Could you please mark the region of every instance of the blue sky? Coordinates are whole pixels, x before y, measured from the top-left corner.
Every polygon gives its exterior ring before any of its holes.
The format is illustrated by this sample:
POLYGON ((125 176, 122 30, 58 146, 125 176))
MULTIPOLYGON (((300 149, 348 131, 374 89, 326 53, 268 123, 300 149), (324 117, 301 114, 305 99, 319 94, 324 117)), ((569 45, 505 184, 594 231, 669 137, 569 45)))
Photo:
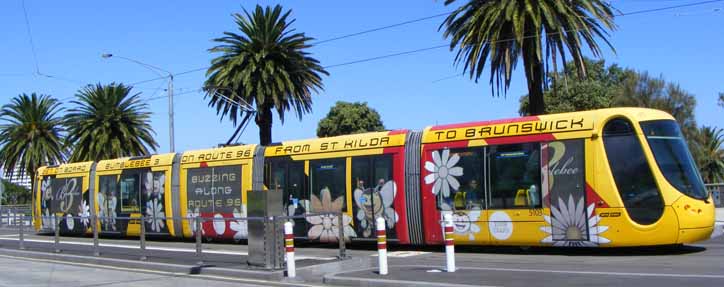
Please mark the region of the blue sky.
MULTIPOLYGON (((286 8, 291 8, 297 30, 317 39, 323 40, 364 30, 451 11, 442 1, 118 1, 47 1, 29 0, 25 2, 40 72, 58 77, 54 79, 33 75, 36 68, 25 21, 22 0, 0 0, 0 102, 4 104, 17 94, 36 92, 67 100, 84 84, 119 82, 132 83, 158 77, 154 73, 136 64, 120 59, 101 59, 101 53, 110 53, 139 60, 177 73, 207 66, 213 56, 206 51, 215 44, 210 40, 236 28, 230 14, 256 6, 280 3, 286 8)), ((413 54, 330 68, 330 76, 324 78, 325 90, 314 98, 314 111, 301 121, 289 116, 283 126, 275 117, 273 141, 315 137, 317 123, 336 101, 365 101, 379 112, 387 128, 423 129, 427 125, 513 117, 517 116, 518 98, 527 91, 521 68, 516 71, 507 97, 492 98, 486 75, 477 84, 465 77, 449 77, 462 72, 453 65, 454 54, 445 47, 413 54)), ((699 124, 723 126, 722 109, 716 106, 717 92, 724 92, 724 52, 724 1, 698 6, 616 18, 618 29, 610 36, 617 53, 606 51, 604 58, 609 62, 663 76, 697 96, 696 114, 699 124)), ((446 44, 439 31, 442 17, 364 35, 320 44, 309 51, 326 66, 389 54, 446 44)), ((230 123, 220 120, 198 91, 205 78, 203 71, 176 76, 175 83, 175 131, 177 151, 206 148, 226 141, 234 129, 230 123)), ((135 90, 142 93, 153 113, 151 120, 161 152, 168 152, 168 104, 164 89, 167 82, 160 80, 135 85, 135 90)), ((670 0, 613 0, 614 6, 624 12, 698 2, 670 0)), ((258 143, 258 132, 253 122, 239 139, 246 143, 258 143)))

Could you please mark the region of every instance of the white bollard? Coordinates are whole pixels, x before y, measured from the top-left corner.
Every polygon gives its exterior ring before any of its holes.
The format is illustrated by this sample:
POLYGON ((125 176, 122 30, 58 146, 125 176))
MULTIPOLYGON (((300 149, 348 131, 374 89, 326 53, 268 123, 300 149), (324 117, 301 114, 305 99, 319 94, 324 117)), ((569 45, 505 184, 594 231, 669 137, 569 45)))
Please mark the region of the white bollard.
POLYGON ((291 222, 287 222, 284 224, 285 242, 286 255, 287 273, 287 277, 292 278, 296 277, 295 266, 294 240, 293 228, 293 224, 291 222))
POLYGON ((387 254, 386 237, 385 220, 381 217, 376 219, 376 224, 378 252, 378 256, 379 274, 382 275, 388 275, 387 254))
POLYGON ((453 228, 453 224, 452 215, 448 213, 443 215, 444 229, 444 236, 446 256, 446 262, 447 266, 446 271, 449 272, 455 272, 456 267, 455 266, 454 249, 453 228))

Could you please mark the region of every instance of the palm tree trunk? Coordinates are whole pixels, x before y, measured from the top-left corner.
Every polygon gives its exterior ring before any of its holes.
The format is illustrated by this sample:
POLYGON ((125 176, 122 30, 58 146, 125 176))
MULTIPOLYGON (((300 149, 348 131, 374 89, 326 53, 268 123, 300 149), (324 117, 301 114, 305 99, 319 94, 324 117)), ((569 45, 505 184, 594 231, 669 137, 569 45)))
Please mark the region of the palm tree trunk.
POLYGON ((523 44, 523 60, 527 82, 529 99, 528 112, 529 115, 538 115, 545 114, 545 106, 543 94, 544 78, 543 64, 540 59, 536 56, 532 40, 525 40, 523 44))
POLYGON ((259 133, 260 145, 268 145, 272 143, 272 126, 273 120, 272 115, 272 111, 271 107, 263 107, 257 115, 256 119, 256 123, 259 128, 259 133))

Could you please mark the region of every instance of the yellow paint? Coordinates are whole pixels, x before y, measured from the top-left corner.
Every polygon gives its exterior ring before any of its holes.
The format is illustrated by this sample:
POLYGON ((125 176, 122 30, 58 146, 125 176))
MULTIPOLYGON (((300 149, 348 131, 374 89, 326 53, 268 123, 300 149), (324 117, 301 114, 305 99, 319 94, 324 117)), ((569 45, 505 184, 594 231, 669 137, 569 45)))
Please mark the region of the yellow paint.
POLYGON ((105 160, 99 161, 96 170, 100 172, 101 171, 120 170, 127 169, 144 168, 160 166, 169 166, 172 164, 175 154, 171 153, 169 154, 153 155, 148 157, 138 158, 132 158, 128 157, 117 159, 105 160))
MULTIPOLYGON (((347 157, 345 162, 346 168, 345 167, 346 175, 345 173, 346 181, 346 192, 345 196, 346 200, 346 213, 350 218, 354 218, 352 214, 353 207, 352 202, 353 197, 352 190, 352 161, 351 157, 347 157)), ((354 220, 352 220, 351 225, 354 226, 354 220)))
POLYGON ((277 146, 270 146, 265 149, 265 157, 271 157, 335 152, 347 152, 367 149, 393 147, 404 145, 406 134, 398 134, 390 135, 390 132, 372 132, 368 133, 350 135, 306 140, 288 141, 282 142, 282 144, 277 146))
POLYGON ((209 163, 217 161, 228 161, 244 159, 252 159, 256 145, 242 145, 240 146, 234 146, 211 149, 191 151, 183 152, 181 160, 181 164, 185 164, 206 162, 209 163))
POLYGON ((437 128, 429 127, 424 130, 422 143, 444 142, 467 140, 474 140, 491 138, 542 134, 549 133, 558 133, 593 130, 594 126, 593 120, 581 113, 570 113, 545 116, 540 116, 538 120, 533 120, 520 122, 502 123, 482 123, 478 125, 473 125, 465 127, 437 128))

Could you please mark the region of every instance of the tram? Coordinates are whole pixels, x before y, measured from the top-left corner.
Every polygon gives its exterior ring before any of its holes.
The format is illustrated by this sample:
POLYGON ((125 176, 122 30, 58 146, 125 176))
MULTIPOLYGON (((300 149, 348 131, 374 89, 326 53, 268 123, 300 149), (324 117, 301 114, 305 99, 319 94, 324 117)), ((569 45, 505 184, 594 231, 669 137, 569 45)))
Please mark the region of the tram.
POLYGON ((353 241, 374 239, 375 218, 385 218, 389 240, 400 244, 435 245, 443 242, 440 220, 446 212, 453 217, 456 244, 491 245, 607 247, 685 244, 708 239, 713 230, 715 215, 713 200, 705 188, 674 117, 662 111, 640 108, 614 108, 598 110, 446 125, 430 126, 421 131, 399 130, 304 140, 286 141, 267 146, 245 145, 194 151, 41 167, 37 173, 33 212, 37 232, 49 232, 56 223, 64 235, 91 233, 90 216, 99 215, 100 234, 137 235, 142 223, 149 234, 190 239, 197 230, 190 221, 173 219, 201 216, 218 219, 203 223, 200 230, 207 239, 240 240, 247 238, 247 222, 233 219, 246 217, 247 191, 276 189, 283 192, 284 212, 289 215, 342 211, 343 226, 337 226, 338 218, 330 215, 315 216, 294 220, 294 234, 301 239, 326 242, 339 241, 339 228, 343 228, 345 238, 353 241))

